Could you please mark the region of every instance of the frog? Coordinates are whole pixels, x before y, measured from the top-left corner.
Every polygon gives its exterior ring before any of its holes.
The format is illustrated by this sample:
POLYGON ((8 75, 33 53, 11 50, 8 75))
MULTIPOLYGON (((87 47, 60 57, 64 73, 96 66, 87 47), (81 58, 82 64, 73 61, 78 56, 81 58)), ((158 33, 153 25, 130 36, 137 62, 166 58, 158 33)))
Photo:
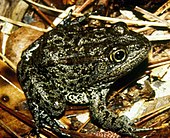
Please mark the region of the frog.
POLYGON ((72 137, 68 134, 63 133, 60 128, 63 127, 58 120, 62 117, 67 104, 82 105, 88 105, 92 122, 105 130, 109 130, 117 133, 121 135, 136 137, 135 133, 136 129, 128 117, 124 115, 120 116, 107 108, 107 96, 110 92, 115 81, 124 76, 144 61, 147 57, 151 47, 149 40, 143 35, 135 32, 129 29, 126 23, 122 22, 118 22, 107 26, 92 27, 86 25, 88 16, 81 16, 72 20, 69 16, 55 28, 43 35, 29 46, 22 54, 21 59, 17 67, 17 74, 18 80, 25 94, 29 108, 33 116, 37 133, 38 133, 40 128, 45 128, 46 126, 50 126, 53 132, 62 137, 72 137))

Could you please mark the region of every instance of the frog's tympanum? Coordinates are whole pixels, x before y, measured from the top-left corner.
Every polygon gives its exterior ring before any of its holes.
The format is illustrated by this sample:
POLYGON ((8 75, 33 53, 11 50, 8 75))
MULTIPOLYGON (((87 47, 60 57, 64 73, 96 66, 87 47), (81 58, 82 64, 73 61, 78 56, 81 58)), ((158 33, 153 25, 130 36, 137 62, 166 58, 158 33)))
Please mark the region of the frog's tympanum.
POLYGON ((110 111, 106 107, 106 97, 109 92, 112 85, 116 80, 129 72, 142 62, 147 56, 148 52, 150 49, 150 43, 143 35, 136 33, 128 29, 126 24, 121 22, 116 23, 109 27, 84 27, 83 22, 85 21, 80 17, 72 21, 69 19, 65 19, 63 24, 58 25, 57 28, 46 33, 27 48, 23 53, 20 61, 18 65, 18 70, 17 72, 19 81, 25 93, 30 110, 33 115, 37 129, 44 127, 45 125, 49 125, 56 133, 60 133, 59 124, 57 120, 61 116, 65 109, 66 103, 77 104, 88 104, 91 114, 92 121, 96 123, 105 130, 110 130, 121 134, 134 136, 135 128, 132 127, 129 120, 126 116, 122 116, 118 117, 118 115, 110 111))

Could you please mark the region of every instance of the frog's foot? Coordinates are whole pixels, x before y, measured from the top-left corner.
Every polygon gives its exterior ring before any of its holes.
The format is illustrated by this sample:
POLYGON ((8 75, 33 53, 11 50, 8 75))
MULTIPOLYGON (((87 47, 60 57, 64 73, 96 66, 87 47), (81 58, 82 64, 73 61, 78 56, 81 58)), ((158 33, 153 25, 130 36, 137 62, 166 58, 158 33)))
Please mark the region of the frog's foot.
POLYGON ((116 127, 114 127, 118 129, 118 130, 117 132, 122 134, 134 137, 139 137, 134 134, 134 133, 145 132, 150 131, 155 129, 151 127, 152 128, 137 128, 133 127, 133 126, 135 122, 136 121, 131 121, 127 116, 123 115, 119 117, 115 120, 115 121, 114 123, 116 127))
POLYGON ((120 134, 134 137, 135 138, 139 137, 133 133, 137 131, 136 130, 135 128, 131 126, 131 122, 129 118, 128 117, 123 115, 124 116, 121 116, 116 119, 115 120, 113 124, 112 125, 113 131, 115 131, 120 134))
POLYGON ((58 128, 64 128, 64 126, 58 121, 60 120, 53 119, 55 120, 50 120, 52 121, 51 124, 48 124, 51 126, 51 130, 55 133, 60 137, 65 138, 71 138, 71 136, 70 135, 65 133, 61 130, 58 128))
POLYGON ((71 136, 70 135, 63 132, 60 128, 64 128, 62 129, 66 128, 61 124, 59 120, 55 119, 48 118, 46 121, 46 125, 47 124, 51 127, 51 131, 56 134, 57 134, 57 136, 64 138, 70 138, 71 136))
MULTIPOLYGON (((131 122, 128 117, 124 116, 118 117, 118 115, 113 112, 109 111, 106 106, 106 96, 109 89, 102 89, 99 93, 99 91, 94 92, 96 91, 91 92, 89 99, 90 107, 91 112, 92 120, 93 121, 97 124, 101 126, 102 128, 106 130, 110 130, 117 133, 121 135, 124 135, 134 137, 138 137, 133 133, 135 132, 135 128, 132 127, 131 122)), ((95 88, 94 89, 95 91, 95 88)))
POLYGON ((34 116, 35 124, 35 130, 37 137, 39 137, 40 131, 38 131, 42 128, 46 128, 48 129, 50 128, 46 126, 50 126, 52 132, 53 132, 59 136, 63 138, 70 138, 70 135, 66 134, 67 133, 61 132, 63 131, 59 129, 61 128, 65 128, 64 127, 58 120, 46 113, 41 110, 42 111, 40 116, 34 116))

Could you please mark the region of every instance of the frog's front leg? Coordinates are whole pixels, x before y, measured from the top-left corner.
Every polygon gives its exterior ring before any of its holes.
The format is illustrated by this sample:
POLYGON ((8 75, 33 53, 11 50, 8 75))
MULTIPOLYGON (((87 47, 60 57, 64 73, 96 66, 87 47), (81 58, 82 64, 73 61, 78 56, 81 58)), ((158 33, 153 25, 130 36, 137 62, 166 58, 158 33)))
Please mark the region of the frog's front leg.
POLYGON ((117 133, 124 135, 128 135, 133 137, 137 137, 135 136, 137 135, 133 134, 134 128, 130 125, 130 121, 128 117, 124 116, 118 117, 115 113, 108 110, 106 106, 106 98, 108 91, 109 93, 109 88, 104 89, 100 89, 100 91, 94 87, 95 88, 91 88, 92 92, 91 91, 89 99, 90 105, 90 109, 92 117, 92 120, 102 127, 102 128, 106 130, 110 130, 117 133))

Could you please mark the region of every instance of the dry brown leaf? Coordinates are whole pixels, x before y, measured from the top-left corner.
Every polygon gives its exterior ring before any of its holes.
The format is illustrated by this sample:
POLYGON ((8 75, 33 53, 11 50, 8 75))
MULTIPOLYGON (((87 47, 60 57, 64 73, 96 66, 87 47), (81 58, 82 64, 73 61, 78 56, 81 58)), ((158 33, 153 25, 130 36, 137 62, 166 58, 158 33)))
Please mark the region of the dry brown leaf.
MULTIPOLYGON (((26 108, 25 110, 23 103, 24 105, 25 98, 24 94, 20 91, 1 78, 0 79, 0 102, 11 109, 19 111, 28 115, 29 113, 29 112, 26 108)), ((20 135, 25 133, 31 129, 26 125, 8 113, 3 110, 0 110, 0 115, 1 121, 2 121, 9 127, 14 131, 20 135)), ((0 130, 0 134, 4 137, 8 134, 7 133, 3 131, 2 127, 0 130)))
POLYGON ((1 60, 0 61, 0 75, 2 76, 13 84, 17 87, 20 88, 20 86, 17 79, 15 72, 6 64, 1 60))
MULTIPOLYGON (((0 102, 4 105, 11 109, 16 110, 30 116, 30 111, 29 113, 28 109, 25 109, 25 96, 23 92, 19 89, 19 85, 17 81, 15 73, 2 61, 0 59, 0 102)), ((7 126, 20 135, 25 133, 31 129, 26 125, 5 111, 1 109, 0 110, 0 118, 7 126)), ((0 130, 0 137, 7 137, 8 135, 1 127, 0 130)))
MULTIPOLYGON (((37 31, 36 30, 24 27, 21 27, 12 34, 10 36, 7 42, 6 51, 6 57, 11 60, 16 66, 19 61, 21 56, 22 51, 25 49, 32 43, 37 39, 43 34, 43 32, 37 31)), ((32 25, 42 28, 45 28, 44 24, 40 22, 35 22, 37 23, 33 23, 32 25)))

